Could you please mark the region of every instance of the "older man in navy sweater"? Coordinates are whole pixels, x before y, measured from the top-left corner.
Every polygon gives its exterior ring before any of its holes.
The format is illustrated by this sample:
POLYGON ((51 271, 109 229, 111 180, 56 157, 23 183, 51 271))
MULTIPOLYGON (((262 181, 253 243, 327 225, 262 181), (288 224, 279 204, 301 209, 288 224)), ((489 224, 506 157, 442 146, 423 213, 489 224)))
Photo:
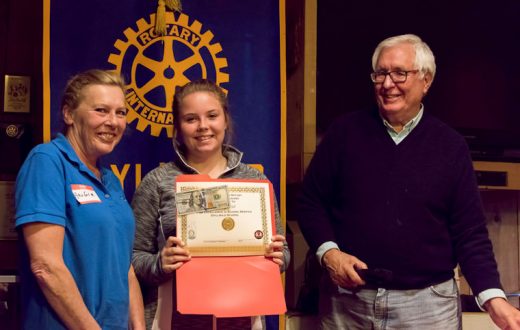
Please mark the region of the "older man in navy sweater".
POLYGON ((374 88, 378 109, 347 114, 332 125, 320 144, 306 174, 299 203, 299 223, 307 241, 329 274, 322 281, 320 304, 321 323, 324 329, 461 329, 460 303, 453 270, 459 263, 481 307, 488 311, 494 322, 503 329, 520 329, 520 312, 508 303, 502 290, 469 153, 466 143, 459 134, 426 112, 421 102, 432 83, 435 73, 435 59, 429 47, 416 35, 401 35, 384 40, 377 46, 372 59, 374 88))

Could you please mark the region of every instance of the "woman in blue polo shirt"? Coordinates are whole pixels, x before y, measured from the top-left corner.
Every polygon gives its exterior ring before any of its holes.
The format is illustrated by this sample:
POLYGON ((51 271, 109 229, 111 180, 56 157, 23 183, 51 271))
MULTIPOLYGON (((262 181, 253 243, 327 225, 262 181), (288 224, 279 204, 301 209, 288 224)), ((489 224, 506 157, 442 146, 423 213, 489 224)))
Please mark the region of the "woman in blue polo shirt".
POLYGON ((63 329, 67 328, 112 329, 144 328, 143 305, 139 286, 131 262, 131 257, 135 227, 132 211, 127 202, 119 182, 112 172, 98 165, 99 157, 110 153, 119 142, 126 127, 126 113, 124 93, 124 83, 118 75, 103 70, 90 70, 72 77, 65 89, 61 107, 66 128, 64 135, 60 134, 52 141, 35 147, 28 156, 19 173, 16 185, 16 225, 23 239, 21 268, 22 290, 22 324, 24 329, 63 329))

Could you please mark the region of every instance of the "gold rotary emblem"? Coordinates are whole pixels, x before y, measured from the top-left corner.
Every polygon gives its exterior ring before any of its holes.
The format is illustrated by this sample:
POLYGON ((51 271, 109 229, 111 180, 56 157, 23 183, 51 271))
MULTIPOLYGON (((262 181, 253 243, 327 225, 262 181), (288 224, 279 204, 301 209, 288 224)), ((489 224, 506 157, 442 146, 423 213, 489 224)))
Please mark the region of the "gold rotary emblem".
POLYGON ((130 27, 124 30, 125 40, 117 39, 114 44, 116 51, 108 56, 108 62, 115 66, 115 71, 129 75, 129 84, 127 85, 126 104, 128 110, 127 119, 128 124, 137 120, 136 128, 143 133, 149 127, 151 136, 159 137, 164 130, 169 138, 173 137, 173 122, 172 103, 176 87, 184 85, 190 81, 192 77, 205 78, 211 78, 219 86, 230 81, 229 74, 224 71, 228 66, 227 59, 222 56, 222 46, 217 42, 212 42, 214 35, 212 31, 203 28, 202 23, 194 19, 190 19, 185 13, 175 14, 168 11, 165 16, 167 33, 162 36, 155 32, 155 14, 150 15, 149 20, 142 18, 136 22, 137 31, 130 27))
POLYGON ((235 225, 235 224, 234 220, 230 217, 227 217, 222 220, 222 228, 227 231, 229 231, 233 229, 235 225))
POLYGON ((5 131, 8 136, 13 138, 17 136, 19 131, 17 126, 12 124, 8 126, 5 131))

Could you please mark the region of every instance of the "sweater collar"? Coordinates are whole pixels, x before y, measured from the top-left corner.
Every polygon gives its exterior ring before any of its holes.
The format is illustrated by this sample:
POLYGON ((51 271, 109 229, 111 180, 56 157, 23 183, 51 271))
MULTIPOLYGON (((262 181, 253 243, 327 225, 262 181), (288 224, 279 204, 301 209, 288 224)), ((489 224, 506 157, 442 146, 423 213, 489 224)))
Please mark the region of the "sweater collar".
POLYGON ((405 124, 400 132, 397 132, 392 126, 384 117, 380 116, 387 131, 390 136, 397 145, 404 140, 419 123, 423 116, 424 110, 424 105, 421 103, 420 109, 417 115, 405 124))
MULTIPOLYGON (((230 145, 224 144, 222 148, 222 152, 224 156, 227 160, 227 167, 225 171, 220 175, 222 175, 236 168, 240 163, 243 156, 243 153, 236 148, 230 145)), ((194 173, 199 173, 196 169, 190 166, 187 161, 184 153, 179 142, 174 139, 173 141, 173 145, 175 153, 174 163, 180 168, 183 168, 188 171, 194 173)))

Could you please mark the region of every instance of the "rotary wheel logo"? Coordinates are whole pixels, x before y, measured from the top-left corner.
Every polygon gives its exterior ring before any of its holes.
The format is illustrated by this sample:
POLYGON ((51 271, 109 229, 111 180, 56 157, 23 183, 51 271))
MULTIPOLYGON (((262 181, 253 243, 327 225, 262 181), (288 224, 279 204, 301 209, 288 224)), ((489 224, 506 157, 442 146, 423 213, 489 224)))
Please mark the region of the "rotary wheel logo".
POLYGON ((19 131, 17 126, 12 124, 8 126, 7 127, 5 131, 7 135, 8 136, 12 138, 16 137, 17 136, 19 131))
POLYGON ((220 43, 211 43, 214 35, 210 30, 201 33, 202 25, 199 21, 195 20, 189 26, 189 17, 184 14, 175 14, 166 12, 167 33, 163 36, 157 35, 154 30, 155 20, 155 14, 150 15, 150 22, 140 18, 136 23, 138 31, 128 28, 123 32, 128 41, 117 40, 114 46, 120 53, 109 55, 108 62, 115 66, 117 72, 124 74, 128 81, 126 101, 128 110, 127 122, 131 123, 137 119, 137 130, 144 132, 150 125, 150 135, 158 137, 164 129, 169 137, 173 137, 173 115, 171 110, 175 88, 198 78, 204 78, 212 80, 218 85, 229 82, 229 74, 221 71, 227 67, 227 58, 216 57, 222 50, 220 43))

